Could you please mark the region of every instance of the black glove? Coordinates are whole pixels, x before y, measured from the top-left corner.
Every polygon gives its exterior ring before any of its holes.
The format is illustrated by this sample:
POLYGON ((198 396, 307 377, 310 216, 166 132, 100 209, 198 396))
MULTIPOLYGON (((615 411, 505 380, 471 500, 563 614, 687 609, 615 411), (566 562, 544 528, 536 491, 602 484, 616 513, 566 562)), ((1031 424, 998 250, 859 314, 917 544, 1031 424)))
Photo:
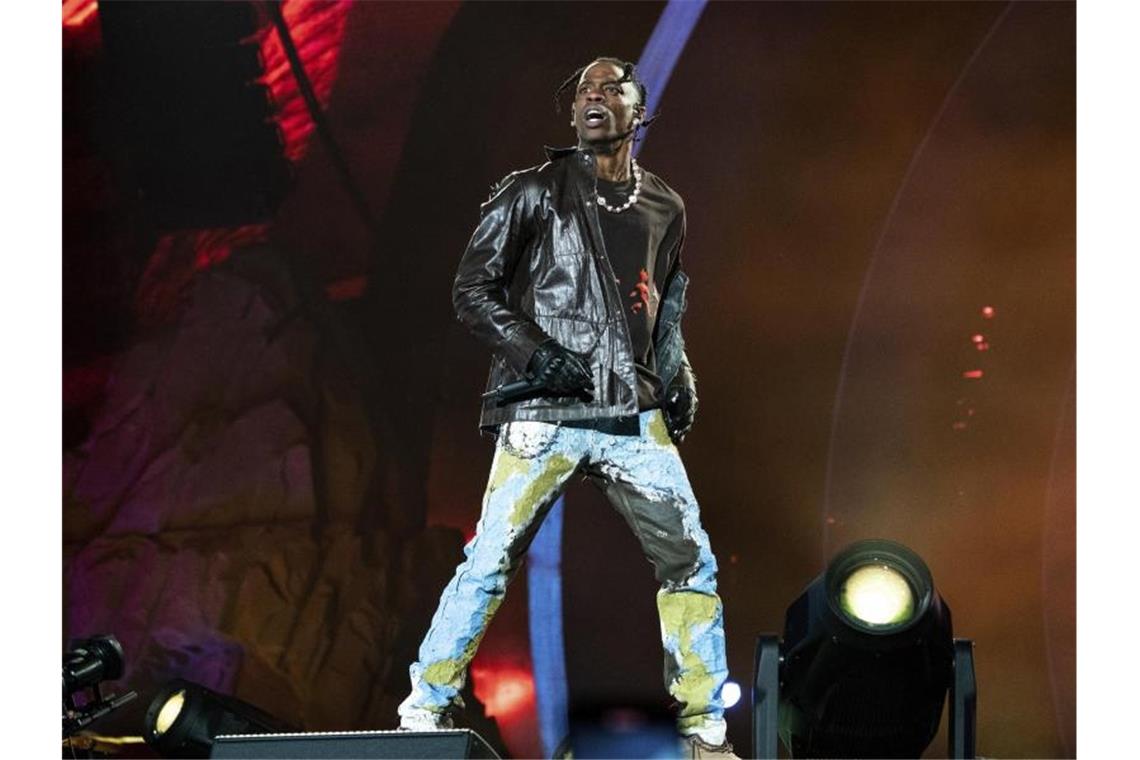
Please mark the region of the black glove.
POLYGON ((692 428, 695 417, 697 403, 694 391, 686 386, 674 385, 667 392, 663 409, 666 425, 670 436, 674 443, 680 443, 692 428))
POLYGON ((556 395, 565 396, 579 396, 588 401, 592 400, 594 387, 590 370, 581 356, 559 344, 556 340, 550 339, 539 345, 529 361, 527 369, 528 376, 556 395))

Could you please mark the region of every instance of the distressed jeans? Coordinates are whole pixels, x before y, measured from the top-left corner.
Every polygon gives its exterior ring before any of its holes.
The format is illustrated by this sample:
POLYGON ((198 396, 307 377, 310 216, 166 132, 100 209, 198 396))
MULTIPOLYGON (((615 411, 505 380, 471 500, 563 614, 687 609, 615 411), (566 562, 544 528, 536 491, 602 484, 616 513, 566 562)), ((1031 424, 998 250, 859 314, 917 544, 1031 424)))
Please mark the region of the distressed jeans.
POLYGON ((697 734, 714 745, 724 741, 722 687, 727 675, 722 604, 716 590, 717 564, 699 518, 699 509, 678 451, 670 439, 660 409, 639 414, 639 435, 619 435, 524 420, 505 424, 500 431, 476 533, 464 550, 465 558, 444 590, 417 660, 410 668, 412 691, 398 709, 403 719, 443 713, 459 700, 469 665, 489 623, 504 598, 506 587, 548 511, 576 473, 584 474, 596 482, 633 529, 661 584, 657 598, 665 660, 666 688, 679 704, 678 725, 682 734, 697 734))

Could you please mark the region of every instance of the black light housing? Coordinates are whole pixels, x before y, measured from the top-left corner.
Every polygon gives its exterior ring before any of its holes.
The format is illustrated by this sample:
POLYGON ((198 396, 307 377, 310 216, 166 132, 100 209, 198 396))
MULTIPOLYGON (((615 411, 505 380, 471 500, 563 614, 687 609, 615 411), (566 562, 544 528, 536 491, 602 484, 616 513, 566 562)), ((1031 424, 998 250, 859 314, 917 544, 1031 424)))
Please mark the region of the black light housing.
POLYGON ((88 687, 93 687, 106 680, 117 680, 123 676, 124 653, 121 645, 113 635, 104 634, 73 642, 72 647, 63 657, 62 675, 63 695, 67 696, 88 687))
POLYGON ((289 732, 293 728, 256 707, 233 697, 221 694, 189 681, 178 679, 167 684, 150 704, 145 717, 144 739, 164 757, 208 757, 216 736, 224 734, 247 734, 289 732))
POLYGON ((794 757, 919 757, 937 732, 946 694, 954 679, 955 648, 949 608, 936 592, 929 569, 918 555, 896 542, 867 539, 844 549, 788 608, 780 653, 779 736, 794 757))
POLYGON ((136 698, 138 694, 132 690, 120 695, 103 695, 102 682, 116 680, 122 677, 124 672, 124 653, 121 645, 114 635, 102 634, 72 642, 70 650, 64 653, 62 665, 62 733, 65 738, 71 737, 106 715, 136 698))

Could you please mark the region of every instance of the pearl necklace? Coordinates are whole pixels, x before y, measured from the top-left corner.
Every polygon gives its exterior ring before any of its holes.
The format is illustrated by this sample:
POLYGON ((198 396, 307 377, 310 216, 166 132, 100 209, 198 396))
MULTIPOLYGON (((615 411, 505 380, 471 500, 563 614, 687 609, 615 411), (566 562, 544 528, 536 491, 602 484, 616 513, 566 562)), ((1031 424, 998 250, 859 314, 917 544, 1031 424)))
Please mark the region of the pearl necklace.
POLYGON ((631 162, 635 183, 633 191, 628 197, 624 204, 620 206, 610 206, 602 196, 596 190, 595 193, 597 204, 606 210, 612 213, 619 213, 629 208, 636 203, 637 203, 642 184, 642 171, 634 158, 631 162))

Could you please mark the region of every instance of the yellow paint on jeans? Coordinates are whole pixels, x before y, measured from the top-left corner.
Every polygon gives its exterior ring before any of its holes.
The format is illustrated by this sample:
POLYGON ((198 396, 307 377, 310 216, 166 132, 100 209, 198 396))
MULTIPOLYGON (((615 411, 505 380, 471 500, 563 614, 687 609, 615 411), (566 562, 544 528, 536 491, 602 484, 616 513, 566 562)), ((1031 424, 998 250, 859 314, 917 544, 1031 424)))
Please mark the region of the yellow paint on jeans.
POLYGON ((492 492, 499 488, 514 474, 524 474, 529 470, 530 461, 515 456, 504 449, 500 449, 488 487, 488 492, 492 492))
POLYGON ((555 454, 546 461, 542 472, 532 480, 516 502, 508 518, 509 524, 516 527, 528 524, 541 504, 564 478, 574 469, 575 463, 563 454, 555 454))
POLYGON ((692 628, 711 624, 716 616, 719 605, 718 597, 689 591, 658 593, 657 602, 662 628, 666 636, 675 640, 682 658, 679 676, 669 688, 676 699, 684 704, 678 719, 678 725, 682 729, 700 725, 708 711, 708 703, 712 695, 714 679, 706 664, 692 648, 692 628), (690 722, 686 725, 686 718, 691 718, 690 722))
POLYGON ((668 447, 673 445, 664 419, 663 412, 658 411, 650 417, 647 429, 653 441, 663 447, 668 447))
POLYGON ((460 689, 463 680, 462 676, 474 656, 490 622, 503 600, 502 596, 491 597, 483 616, 483 620, 479 629, 468 642, 463 651, 457 658, 450 658, 433 663, 425 668, 422 679, 433 686, 450 685, 460 689))

